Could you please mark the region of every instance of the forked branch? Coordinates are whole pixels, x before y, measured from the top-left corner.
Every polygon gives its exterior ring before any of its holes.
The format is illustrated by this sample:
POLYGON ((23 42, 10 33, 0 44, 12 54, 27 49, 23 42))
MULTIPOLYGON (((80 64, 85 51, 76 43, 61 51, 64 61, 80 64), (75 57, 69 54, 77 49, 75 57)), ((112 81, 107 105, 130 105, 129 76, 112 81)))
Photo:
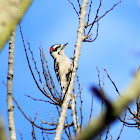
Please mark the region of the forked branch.
POLYGON ((87 8, 88 0, 83 0, 81 7, 81 9, 79 19, 80 19, 79 26, 78 30, 77 41, 75 45, 75 49, 73 64, 73 70, 69 86, 67 91, 66 94, 64 101, 62 105, 60 116, 58 122, 57 129, 54 140, 59 140, 61 139, 61 135, 63 130, 64 122, 66 117, 68 105, 70 101, 71 98, 74 85, 75 78, 76 74, 76 71, 78 67, 78 63, 81 50, 81 47, 83 40, 84 37, 83 36, 85 26, 85 22, 86 12, 87 8))

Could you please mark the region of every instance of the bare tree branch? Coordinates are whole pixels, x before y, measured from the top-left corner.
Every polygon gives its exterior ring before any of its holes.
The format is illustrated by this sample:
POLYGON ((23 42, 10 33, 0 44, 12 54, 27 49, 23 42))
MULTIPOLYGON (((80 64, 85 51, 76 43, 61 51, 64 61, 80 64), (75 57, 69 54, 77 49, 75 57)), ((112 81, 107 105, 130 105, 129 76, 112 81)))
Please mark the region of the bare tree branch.
POLYGON ((85 27, 88 28, 89 26, 88 32, 85 36, 84 42, 92 42, 96 40, 98 36, 99 24, 99 20, 102 19, 105 15, 106 17, 106 14, 113 10, 116 6, 122 2, 122 0, 121 0, 117 3, 115 4, 101 16, 99 16, 99 12, 101 8, 102 4, 102 0, 100 0, 100 2, 97 10, 96 13, 95 17, 92 23, 89 24, 89 19, 91 10, 92 0, 91 0, 90 7, 89 5, 89 10, 87 22, 85 27), (93 28, 95 23, 97 23, 96 35, 94 39, 91 38, 92 33, 91 32, 93 28))
POLYGON ((106 72, 107 76, 115 88, 117 93, 120 95, 120 93, 116 85, 115 84, 115 83, 111 78, 108 73, 107 70, 102 67, 102 69, 106 72))
POLYGON ((92 0, 91 1, 89 6, 89 10, 88 17, 87 24, 88 26, 90 16, 92 3, 92 0))
POLYGON ((7 104, 8 114, 9 128, 10 136, 10 140, 16 140, 15 124, 14 119, 13 108, 14 110, 13 102, 13 98, 12 100, 13 94, 13 79, 14 63, 14 55, 15 39, 15 32, 12 32, 11 35, 9 43, 9 53, 8 68, 7 83, 7 104))
POLYGON ((23 137, 20 131, 18 129, 19 135, 20 133, 21 140, 23 140, 23 137))
POLYGON ((79 80, 79 76, 77 76, 77 80, 79 92, 77 93, 77 97, 79 93, 80 103, 80 115, 81 119, 80 126, 80 130, 82 130, 83 119, 83 115, 82 110, 83 110, 82 107, 83 103, 82 96, 82 90, 84 85, 81 87, 79 80))
POLYGON ((51 104, 56 105, 55 103, 41 99, 37 99, 25 94, 24 95, 28 97, 29 97, 29 98, 34 100, 35 101, 40 101, 47 102, 51 104))
POLYGON ((100 20, 102 18, 108 13, 113 10, 116 6, 122 2, 122 0, 120 0, 120 1, 112 6, 112 8, 111 8, 107 11, 101 16, 96 20, 95 19, 96 22, 100 20))
POLYGON ((93 101, 94 93, 92 93, 92 97, 91 108, 89 119, 89 123, 88 124, 90 123, 92 115, 93 109, 93 101))
MULTIPOLYGON (((119 140, 122 133, 123 129, 125 125, 125 123, 123 123, 121 130, 117 139, 118 140, 119 140)), ((125 122, 126 116, 126 110, 125 108, 125 114, 123 122, 124 120, 125 122)))
POLYGON ((79 13, 77 11, 73 3, 69 0, 68 0, 73 7, 73 8, 78 16, 79 18, 79 13))
POLYGON ((78 122, 78 118, 76 112, 76 96, 74 93, 72 96, 72 106, 71 104, 72 108, 72 111, 73 121, 76 133, 77 135, 80 131, 80 126, 78 122))
MULTIPOLYGON (((33 121, 31 121, 31 118, 30 120, 21 108, 18 103, 13 96, 13 99, 19 109, 25 118, 26 118, 32 125, 33 121)), ((56 129, 56 127, 48 129, 48 128, 41 127, 37 125, 34 123, 34 126, 42 130, 46 130, 51 131, 56 129)))
POLYGON ((81 7, 80 15, 79 17, 80 19, 78 32, 76 45, 75 46, 75 50, 73 64, 73 70, 70 82, 68 89, 68 92, 67 90, 66 95, 64 101, 62 105, 60 116, 58 122, 57 129, 54 140, 59 140, 61 139, 61 135, 63 130, 64 122, 66 117, 68 105, 70 101, 74 85, 75 78, 76 74, 76 71, 78 67, 78 63, 81 50, 81 47, 84 37, 83 35, 85 26, 85 20, 86 12, 87 8, 88 0, 83 0, 81 7))
MULTIPOLYGON (((34 81, 36 84, 38 88, 42 93, 44 95, 56 104, 59 105, 61 104, 58 102, 52 97, 50 95, 46 90, 45 86, 44 85, 41 81, 40 79, 40 81, 42 85, 43 89, 41 88, 36 79, 31 67, 27 52, 25 43, 22 31, 21 27, 19 24, 20 28, 20 31, 21 35, 24 48, 26 56, 26 57, 30 71, 34 80, 34 81), (44 90, 44 91, 43 92, 43 90, 44 90)), ((35 60, 34 62, 36 63, 35 60)), ((29 45, 29 44, 28 43, 28 45, 29 45)))
POLYGON ((101 116, 97 117, 98 118, 94 120, 96 121, 91 122, 87 128, 85 128, 85 130, 81 133, 82 134, 78 136, 76 140, 86 140, 84 139, 88 140, 92 139, 100 133, 106 126, 107 125, 114 121, 120 114, 123 110, 124 107, 126 106, 136 98, 139 96, 140 92, 140 73, 138 73, 137 77, 133 81, 131 85, 127 88, 122 96, 111 104, 112 108, 112 110, 110 107, 110 110, 108 109, 101 116))

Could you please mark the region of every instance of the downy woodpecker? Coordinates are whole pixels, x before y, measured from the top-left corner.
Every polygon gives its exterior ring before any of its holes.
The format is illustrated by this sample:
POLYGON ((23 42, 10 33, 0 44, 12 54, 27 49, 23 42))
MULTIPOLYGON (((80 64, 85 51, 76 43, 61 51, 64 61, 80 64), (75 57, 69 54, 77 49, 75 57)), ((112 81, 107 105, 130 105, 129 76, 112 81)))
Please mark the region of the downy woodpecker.
POLYGON ((64 96, 67 90, 68 85, 70 80, 70 76, 72 71, 71 70, 72 63, 68 57, 64 54, 64 50, 66 46, 68 43, 64 44, 63 46, 63 44, 59 44, 53 45, 50 49, 50 53, 54 60, 54 68, 57 78, 62 90, 62 94, 63 92, 64 96))

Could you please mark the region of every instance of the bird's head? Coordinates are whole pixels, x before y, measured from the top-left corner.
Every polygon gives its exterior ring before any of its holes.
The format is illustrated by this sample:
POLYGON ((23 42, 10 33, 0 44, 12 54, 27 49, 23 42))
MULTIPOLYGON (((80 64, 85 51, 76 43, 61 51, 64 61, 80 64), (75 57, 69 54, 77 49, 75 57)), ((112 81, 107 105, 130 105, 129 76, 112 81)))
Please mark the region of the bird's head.
POLYGON ((50 49, 50 53, 53 58, 55 58, 60 55, 64 54, 64 49, 68 43, 64 44, 59 44, 53 45, 50 49))

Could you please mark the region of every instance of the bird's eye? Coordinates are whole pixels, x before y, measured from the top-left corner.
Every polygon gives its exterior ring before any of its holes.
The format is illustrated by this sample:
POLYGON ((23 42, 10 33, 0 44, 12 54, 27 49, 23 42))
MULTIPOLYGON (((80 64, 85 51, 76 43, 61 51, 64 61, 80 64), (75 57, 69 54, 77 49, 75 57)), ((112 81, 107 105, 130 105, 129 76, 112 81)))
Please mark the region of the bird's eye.
POLYGON ((60 55, 60 52, 58 52, 58 55, 60 55))

